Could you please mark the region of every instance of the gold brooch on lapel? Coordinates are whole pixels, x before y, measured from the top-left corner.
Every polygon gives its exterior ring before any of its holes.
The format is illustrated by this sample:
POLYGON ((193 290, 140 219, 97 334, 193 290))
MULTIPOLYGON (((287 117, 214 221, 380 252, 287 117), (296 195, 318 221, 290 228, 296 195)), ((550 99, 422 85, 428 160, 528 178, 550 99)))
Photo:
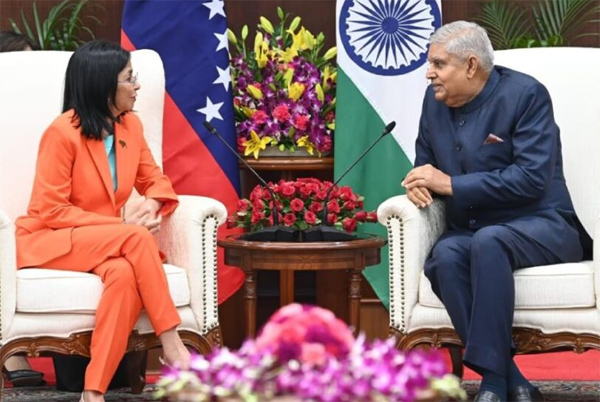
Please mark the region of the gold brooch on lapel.
POLYGON ((127 148, 127 145, 125 141, 121 139, 118 141, 122 148, 127 148))

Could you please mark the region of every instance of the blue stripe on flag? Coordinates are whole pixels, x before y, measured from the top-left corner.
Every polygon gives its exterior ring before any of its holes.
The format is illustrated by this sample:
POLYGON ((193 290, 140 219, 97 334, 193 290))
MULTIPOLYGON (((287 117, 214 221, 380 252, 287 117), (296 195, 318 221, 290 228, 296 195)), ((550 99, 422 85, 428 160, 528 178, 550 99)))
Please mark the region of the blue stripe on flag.
POLYGON ((159 53, 165 66, 167 91, 173 99, 199 137, 215 158, 239 195, 239 171, 236 159, 217 138, 208 133, 202 124, 207 118, 228 141, 237 150, 231 87, 228 70, 229 65, 226 32, 227 27, 223 0, 192 1, 126 0, 123 17, 123 29, 136 49, 153 49, 159 53))

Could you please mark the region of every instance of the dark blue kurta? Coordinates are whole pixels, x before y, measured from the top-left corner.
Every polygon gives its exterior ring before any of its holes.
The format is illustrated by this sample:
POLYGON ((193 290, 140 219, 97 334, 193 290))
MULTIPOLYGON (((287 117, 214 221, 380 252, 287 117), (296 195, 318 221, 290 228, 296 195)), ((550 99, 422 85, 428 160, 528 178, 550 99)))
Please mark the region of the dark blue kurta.
POLYGON ((560 258, 567 260, 582 258, 573 254, 581 251, 574 210, 564 179, 559 129, 554 120, 551 98, 545 87, 533 77, 496 65, 483 89, 472 101, 460 108, 451 108, 435 100, 432 88, 427 90, 424 102, 419 134, 416 144, 416 166, 431 164, 452 177, 453 196, 445 198, 448 227, 455 230, 465 229, 476 230, 492 224, 506 224, 534 239, 551 250, 559 247, 560 258), (489 134, 499 137, 505 142, 484 144, 489 134), (533 217, 538 217, 544 222, 532 221, 533 217))
POLYGON ((466 347, 464 359, 466 364, 478 371, 490 370, 505 376, 511 360, 511 331, 514 312, 514 287, 513 270, 534 265, 543 265, 581 260, 582 254, 578 223, 563 174, 559 129, 554 120, 551 100, 547 89, 532 77, 497 65, 492 71, 482 91, 471 101, 462 107, 452 108, 435 100, 432 88, 426 91, 416 148, 415 166, 430 164, 451 176, 453 195, 444 197, 448 229, 434 246, 424 268, 434 291, 443 302, 458 333, 466 347), (501 140, 489 141, 490 134, 501 140))

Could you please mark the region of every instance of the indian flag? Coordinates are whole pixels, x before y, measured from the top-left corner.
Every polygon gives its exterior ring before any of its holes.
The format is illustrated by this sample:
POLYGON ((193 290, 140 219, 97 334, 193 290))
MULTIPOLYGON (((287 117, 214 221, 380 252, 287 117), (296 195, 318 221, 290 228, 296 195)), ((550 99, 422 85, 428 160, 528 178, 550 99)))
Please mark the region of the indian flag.
MULTIPOLYGON (((337 27, 338 69, 335 142, 335 166, 334 171, 336 178, 377 138, 389 122, 396 121, 397 125, 392 134, 383 139, 346 177, 341 184, 348 185, 365 197, 365 210, 372 210, 389 197, 403 192, 400 182, 411 168, 415 153, 414 145, 417 134, 422 101, 427 84, 425 77, 429 36, 441 25, 441 0, 337 0, 337 27)), ((365 275, 384 305, 389 306, 389 279, 388 249, 382 251, 382 264, 365 269, 365 275)), ((386 229, 380 225, 364 225, 362 231, 386 236, 386 229)))

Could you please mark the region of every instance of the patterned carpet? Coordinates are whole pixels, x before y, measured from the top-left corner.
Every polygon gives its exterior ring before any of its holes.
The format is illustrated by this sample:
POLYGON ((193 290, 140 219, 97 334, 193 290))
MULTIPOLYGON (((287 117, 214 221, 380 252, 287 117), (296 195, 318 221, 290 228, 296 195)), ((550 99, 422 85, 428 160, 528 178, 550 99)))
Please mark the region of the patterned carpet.
MULTIPOLYGON (((547 402, 566 402, 570 401, 585 402, 600 402, 600 382, 582 381, 578 382, 540 381, 533 383, 541 389, 545 397, 547 402)), ((3 391, 1 400, 7 402, 30 402, 51 401, 74 402, 79 401, 79 394, 62 392, 57 392, 51 387, 45 387, 41 388, 21 388, 7 389, 3 391)), ((106 401, 153 401, 152 395, 153 387, 149 386, 142 395, 130 395, 127 389, 115 391, 110 391, 106 396, 106 401)), ((467 381, 463 384, 472 399, 476 393, 480 381, 467 381)))

